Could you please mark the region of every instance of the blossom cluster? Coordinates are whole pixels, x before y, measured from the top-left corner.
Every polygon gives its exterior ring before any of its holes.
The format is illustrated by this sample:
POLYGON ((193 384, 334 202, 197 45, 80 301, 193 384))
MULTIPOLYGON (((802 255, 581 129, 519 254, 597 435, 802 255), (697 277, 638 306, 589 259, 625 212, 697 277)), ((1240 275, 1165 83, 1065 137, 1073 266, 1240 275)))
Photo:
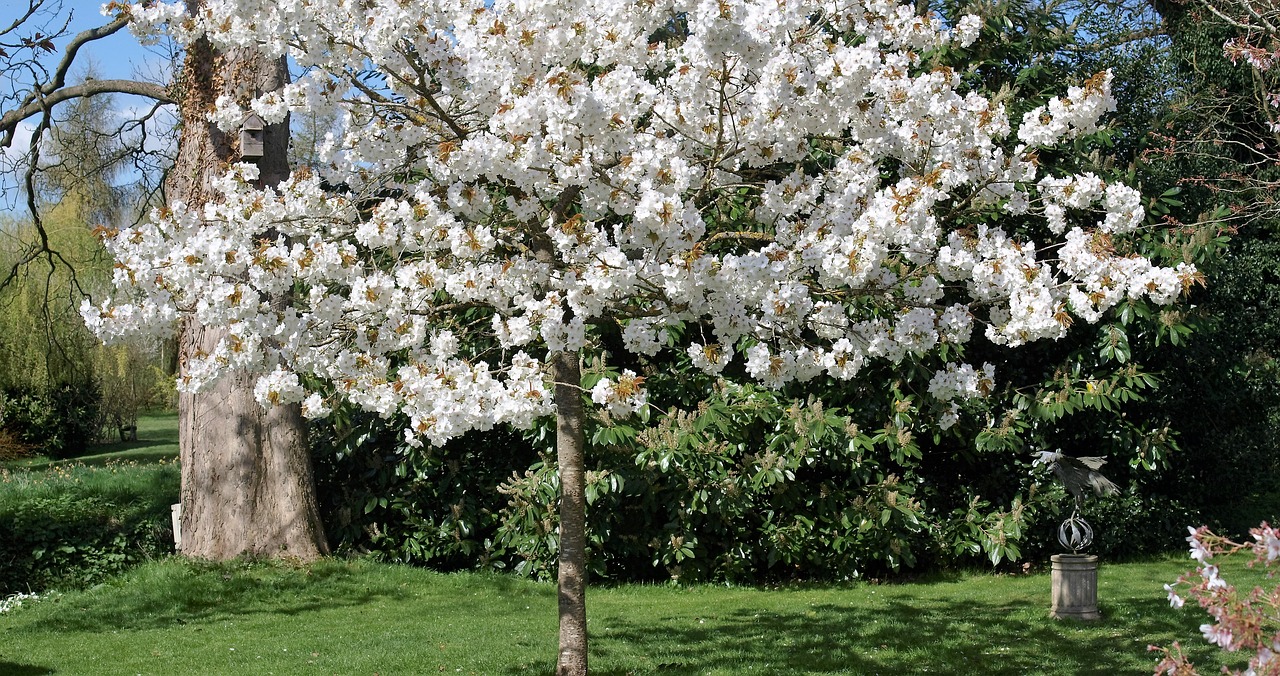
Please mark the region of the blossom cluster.
MULTIPOLYGON (((1207 527, 1189 528, 1189 554, 1198 564, 1195 571, 1182 575, 1176 583, 1164 585, 1171 607, 1182 608, 1187 598, 1194 598, 1208 613, 1213 621, 1201 625, 1200 630, 1205 640, 1227 651, 1244 651, 1249 655, 1248 664, 1244 671, 1223 669, 1224 673, 1252 676, 1280 674, 1280 588, 1267 590, 1259 586, 1247 591, 1236 587, 1223 578, 1220 567, 1209 562, 1216 557, 1247 551, 1255 556, 1248 566, 1269 568, 1280 564, 1280 530, 1265 523, 1251 530, 1252 542, 1235 542, 1211 532, 1207 527)), ((1170 648, 1149 647, 1161 652, 1164 656, 1154 671, 1158 674, 1188 675, 1197 673, 1176 641, 1170 648)))
MULTIPOLYGON (((250 109, 272 122, 290 111, 340 110, 345 123, 323 146, 321 175, 300 171, 276 187, 258 187, 253 165, 237 165, 217 183, 222 199, 197 211, 176 203, 106 241, 117 260, 114 298, 82 310, 88 325, 106 339, 166 331, 183 314, 228 332, 215 350, 187 362, 179 386, 196 391, 232 368, 262 374, 254 393, 266 404, 302 402, 308 415, 325 415, 337 395, 385 416, 399 409, 410 417, 409 437, 435 442, 496 424, 524 425, 552 410, 547 355, 588 348, 600 327, 617 326, 624 349, 645 357, 677 349, 708 374, 722 373, 736 360, 748 376, 773 387, 823 376, 853 379, 869 361, 926 360, 946 345, 954 356, 981 324, 986 339, 1009 346, 1064 335, 1073 315, 1092 321, 1125 297, 1171 302, 1197 273, 1192 265, 1165 268, 1108 246, 1145 221, 1137 191, 1090 175, 1049 175, 1035 159, 1040 149, 1090 133, 1111 105, 1109 72, 1100 74, 1012 124, 1003 104, 962 88, 959 73, 926 64, 923 54, 976 39, 981 21, 964 16, 951 26, 890 1, 660 0, 632 3, 502 0, 208 0, 194 17, 172 3, 131 6, 137 27, 290 57, 309 74, 275 93, 220 101, 210 120, 230 128, 250 109), (957 205, 1043 221, 1063 241, 1037 245, 995 222, 965 227, 952 213, 957 205)), ((947 363, 929 389, 950 407, 940 424, 954 424, 958 401, 993 389, 991 368, 947 363)), ((641 378, 626 375, 592 389, 593 401, 619 414, 645 404, 641 378)))
POLYGON ((42 598, 38 595, 29 593, 16 593, 4 598, 0 598, 0 614, 4 614, 22 606, 25 601, 36 601, 42 598))

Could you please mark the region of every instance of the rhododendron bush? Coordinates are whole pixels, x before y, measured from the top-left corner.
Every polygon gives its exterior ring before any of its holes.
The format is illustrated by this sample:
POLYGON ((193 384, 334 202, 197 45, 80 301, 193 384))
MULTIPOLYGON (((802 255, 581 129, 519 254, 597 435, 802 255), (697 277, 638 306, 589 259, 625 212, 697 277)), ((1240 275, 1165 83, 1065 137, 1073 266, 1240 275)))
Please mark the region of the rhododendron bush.
MULTIPOLYGON (((934 56, 974 41, 982 21, 969 15, 948 23, 889 2, 573 2, 210 0, 192 17, 178 5, 132 5, 135 26, 291 58, 306 74, 280 92, 222 98, 208 115, 229 133, 252 111, 273 124, 292 111, 341 111, 345 123, 322 145, 323 175, 300 171, 275 188, 259 188, 253 164, 230 166, 216 185, 224 198, 197 211, 174 203, 146 222, 108 235, 116 259, 115 298, 83 310, 86 322, 106 340, 167 332, 181 315, 229 330, 216 349, 186 362, 179 387, 196 391, 233 369, 259 373, 255 394, 264 406, 301 402, 306 416, 322 417, 341 399, 385 416, 402 411, 410 444, 435 443, 497 425, 524 427, 549 414, 572 417, 572 402, 553 392, 581 385, 577 363, 585 352, 601 357, 600 333, 617 331, 621 350, 650 358, 679 352, 702 371, 779 387, 816 378, 856 379, 868 365, 913 362, 929 369, 936 427, 953 426, 967 401, 990 393, 999 375, 990 364, 966 364, 963 347, 976 336, 1005 347, 1061 337, 1076 318, 1092 322, 1128 298, 1169 304, 1199 276, 1193 266, 1162 267, 1132 252, 1125 239, 1146 222, 1139 191, 1122 183, 1042 167, 1041 153, 1066 152, 1094 131, 1111 105, 1111 74, 1101 72, 1014 119, 1000 103, 963 87, 961 75, 934 56), (1011 226, 1030 222, 1048 239, 1033 241, 1011 226)), ((645 378, 624 369, 573 395, 616 417, 646 410, 645 378)))

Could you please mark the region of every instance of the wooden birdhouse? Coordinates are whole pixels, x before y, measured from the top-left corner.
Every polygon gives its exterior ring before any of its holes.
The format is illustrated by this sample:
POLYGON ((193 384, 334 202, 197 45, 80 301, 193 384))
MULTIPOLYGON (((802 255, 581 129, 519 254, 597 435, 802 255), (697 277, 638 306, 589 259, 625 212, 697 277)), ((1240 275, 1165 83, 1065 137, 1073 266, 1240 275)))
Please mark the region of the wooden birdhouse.
POLYGON ((240 152, 242 159, 251 160, 263 157, 264 153, 264 130, 265 126, 262 119, 254 113, 249 113, 242 122, 240 134, 240 152))

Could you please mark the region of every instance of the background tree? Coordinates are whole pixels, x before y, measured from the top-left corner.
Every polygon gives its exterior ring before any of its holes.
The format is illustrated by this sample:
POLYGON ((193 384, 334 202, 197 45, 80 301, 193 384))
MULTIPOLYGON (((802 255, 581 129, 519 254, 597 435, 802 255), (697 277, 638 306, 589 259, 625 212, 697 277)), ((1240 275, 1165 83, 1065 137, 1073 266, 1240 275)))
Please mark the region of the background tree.
POLYGON ((43 247, 58 255, 33 259, 27 270, 0 289, 3 365, 0 369, 0 387, 7 393, 11 412, 4 422, 13 432, 54 455, 72 454, 104 436, 107 421, 118 427, 133 423, 139 408, 163 402, 163 376, 155 367, 155 359, 138 348, 104 347, 85 329, 77 308, 87 294, 102 294, 109 285, 111 261, 91 230, 132 217, 128 212, 145 202, 147 175, 121 181, 127 162, 136 155, 120 139, 109 95, 73 100, 65 106, 65 115, 54 119, 34 186, 39 192, 34 203, 42 214, 39 227, 16 218, 5 232, 4 261, 7 270, 43 247), (117 386, 117 374, 131 383, 129 398, 117 386), (110 371, 99 370, 110 362, 110 371))
MULTIPOLYGON (((46 66, 42 56, 54 53, 65 31, 65 22, 46 29, 45 23, 58 20, 60 6, 41 0, 32 0, 1 36, 14 36, 1 46, 4 69, 20 87, 6 96, 0 116, 0 145, 9 146, 22 123, 36 120, 23 177, 35 237, 15 256, 0 286, 22 278, 36 261, 74 273, 74 263, 52 244, 39 205, 39 177, 46 164, 41 162, 44 133, 54 126, 54 111, 63 103, 93 107, 84 100, 110 92, 151 98, 156 107, 177 103, 180 109, 178 155, 165 180, 165 204, 177 200, 198 206, 209 196, 210 172, 218 172, 231 157, 239 159, 238 138, 220 132, 212 133, 206 115, 217 95, 248 97, 271 89, 283 81, 282 64, 250 54, 220 54, 204 43, 195 46, 199 59, 188 53, 176 88, 140 81, 90 79, 72 86, 66 79, 82 46, 122 31, 131 21, 133 8, 117 3, 108 7, 115 17, 103 26, 72 35, 54 65, 46 66)), ((190 395, 179 399, 183 477, 183 551, 195 556, 226 558, 244 554, 312 559, 328 549, 318 520, 301 420, 286 408, 267 413, 243 405, 252 398, 228 381, 223 391, 204 397, 190 395)), ((285 156, 288 141, 287 126, 270 128, 262 166, 269 181, 287 174, 285 156)), ((96 144, 102 133, 72 138, 66 147, 87 161, 79 168, 81 177, 94 174, 91 161, 107 148, 96 144)), ((182 337, 181 349, 188 355, 198 351, 204 330, 193 324, 182 337)), ((123 138, 155 115, 155 107, 110 135, 123 138)), ((75 184, 77 173, 61 171, 71 166, 54 163, 49 186, 69 176, 75 184)), ((113 399, 123 401, 132 388, 125 382, 113 399)), ((102 233, 117 231, 120 224, 107 224, 102 233)), ((172 334, 151 336, 162 341, 172 334)))
POLYGON ((1240 536, 1262 519, 1276 519, 1277 421, 1280 417, 1280 402, 1275 391, 1277 328, 1271 319, 1280 283, 1274 263, 1277 253, 1274 189, 1278 141, 1273 127, 1275 74, 1253 64, 1272 38, 1264 32, 1243 30, 1227 17, 1241 18, 1249 6, 1265 14, 1265 6, 1230 2, 1205 3, 1156 3, 1170 30, 1169 49, 1179 84, 1169 102, 1168 111, 1142 150, 1152 180, 1180 187, 1183 206, 1170 215, 1184 223, 1215 219, 1221 224, 1217 237, 1231 239, 1224 256, 1205 268, 1216 284, 1194 295, 1195 309, 1189 316, 1199 325, 1181 359, 1167 364, 1169 386, 1153 404, 1176 421, 1184 452, 1163 482, 1165 492, 1179 492, 1202 513, 1192 524, 1208 523, 1231 536, 1240 536))
MULTIPOLYGON (((203 393, 181 392, 179 398, 182 481, 182 550, 185 555, 221 560, 247 555, 312 560, 329 551, 318 512, 304 425, 298 404, 264 409, 254 400, 252 375, 240 374, 223 380, 216 389, 203 393)), ((178 208, 197 211, 218 197, 213 180, 244 155, 240 134, 220 131, 207 118, 219 98, 241 99, 281 89, 288 77, 284 58, 268 58, 250 50, 218 50, 209 41, 199 38, 187 45, 182 74, 186 92, 179 102, 181 133, 178 155, 166 181, 166 199, 178 208)), ((265 127, 261 157, 256 159, 260 185, 271 186, 288 176, 289 125, 287 119, 265 127)), ((192 319, 180 327, 180 367, 189 368, 190 362, 212 354, 229 336, 225 327, 192 319)), ((261 300, 281 306, 288 302, 287 291, 261 300)), ((193 0, 186 11, 199 16, 203 4, 193 0)))
POLYGON ((294 114, 289 147, 289 165, 296 169, 304 167, 312 171, 320 171, 325 163, 322 158, 326 142, 326 135, 338 132, 339 117, 337 111, 305 111, 294 114))

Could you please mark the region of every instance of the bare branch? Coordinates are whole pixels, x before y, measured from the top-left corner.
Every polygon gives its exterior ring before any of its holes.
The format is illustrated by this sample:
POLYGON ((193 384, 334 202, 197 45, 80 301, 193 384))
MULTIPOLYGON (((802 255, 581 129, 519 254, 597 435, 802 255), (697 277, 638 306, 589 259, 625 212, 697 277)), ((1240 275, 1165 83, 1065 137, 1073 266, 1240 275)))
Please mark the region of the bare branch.
POLYGON ((15 31, 32 18, 44 3, 43 0, 29 0, 27 9, 7 27, 0 31, 0 36, 6 35, 15 31))
POLYGON ((37 115, 62 102, 77 98, 111 93, 136 95, 150 98, 163 103, 177 103, 168 89, 153 83, 130 80, 111 79, 113 80, 88 80, 81 84, 55 89, 19 108, 9 111, 0 117, 0 147, 10 147, 19 123, 37 115))
POLYGON ((1150 39, 1169 35, 1168 29, 1162 20, 1160 24, 1118 35, 1098 42, 1069 45, 1065 48, 1078 53, 1099 53, 1115 48, 1150 39))
POLYGON ((109 36, 118 32, 128 25, 129 19, 128 15, 122 15, 108 24, 83 31, 74 36, 64 49, 64 53, 55 70, 53 79, 31 94, 31 97, 46 96, 65 85, 67 76, 80 49, 86 44, 109 36))

